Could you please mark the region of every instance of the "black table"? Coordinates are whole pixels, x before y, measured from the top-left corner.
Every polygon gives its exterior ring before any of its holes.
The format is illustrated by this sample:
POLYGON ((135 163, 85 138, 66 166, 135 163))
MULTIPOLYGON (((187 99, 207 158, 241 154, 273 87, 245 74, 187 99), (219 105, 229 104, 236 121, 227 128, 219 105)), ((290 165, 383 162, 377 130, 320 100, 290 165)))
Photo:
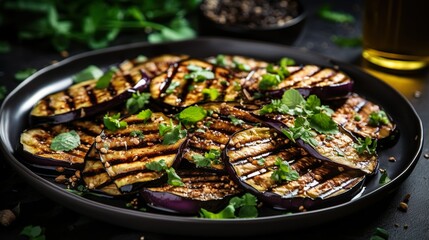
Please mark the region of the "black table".
MULTIPOLYGON (((423 152, 415 169, 405 182, 393 193, 365 210, 335 221, 300 232, 285 232, 278 236, 269 235, 262 238, 301 239, 319 238, 342 239, 369 239, 377 227, 385 229, 390 235, 390 239, 429 239, 429 196, 426 191, 429 187, 429 181, 426 173, 429 166, 429 161, 425 158, 429 153, 429 146, 425 140, 423 152), (399 203, 410 193, 409 207, 407 212, 398 210, 399 203)), ((18 234, 26 225, 39 225, 45 228, 46 239, 123 239, 154 239, 194 239, 190 237, 169 236, 132 230, 95 220, 90 217, 81 215, 36 192, 13 171, 0 154, 0 209, 13 208, 20 202, 20 214, 17 220, 9 227, 0 227, 0 239, 16 239, 22 237, 18 234)), ((425 128, 428 127, 429 118, 427 110, 429 106, 429 96, 426 92, 429 85, 429 71, 424 71, 411 75, 390 74, 373 68, 360 59, 361 47, 347 48, 340 47, 331 42, 330 37, 336 35, 355 37, 361 34, 361 26, 360 17, 362 10, 361 0, 349 1, 328 1, 336 8, 352 13, 358 21, 352 24, 341 24, 326 22, 317 17, 316 12, 324 2, 306 0, 305 5, 308 11, 308 19, 304 30, 294 45, 302 50, 318 53, 341 61, 353 63, 362 67, 367 71, 385 81, 403 94, 412 104, 420 116, 425 128)), ((29 67, 39 69, 64 58, 58 53, 51 50, 42 42, 30 43, 13 43, 11 52, 4 54, 0 54, 0 84, 6 86, 9 92, 20 83, 14 80, 14 72, 29 67)), ((129 36, 123 35, 113 45, 128 43, 139 40, 137 36, 129 36)), ((72 56, 89 49, 73 49, 68 53, 72 56)))

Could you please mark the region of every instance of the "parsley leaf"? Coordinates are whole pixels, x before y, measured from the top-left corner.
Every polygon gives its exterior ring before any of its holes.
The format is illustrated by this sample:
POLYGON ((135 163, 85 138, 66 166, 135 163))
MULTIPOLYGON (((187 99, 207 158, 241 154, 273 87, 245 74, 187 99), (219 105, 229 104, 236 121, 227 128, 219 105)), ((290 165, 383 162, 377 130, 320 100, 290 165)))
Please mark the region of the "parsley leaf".
POLYGON ((72 130, 73 131, 61 133, 54 137, 50 145, 50 148, 55 151, 69 151, 74 149, 80 146, 81 142, 80 141, 80 137, 76 131, 72 130))
POLYGON ((15 74, 14 76, 16 80, 21 81, 22 81, 34 74, 37 70, 33 68, 27 68, 22 70, 21 70, 16 73, 15 74))
POLYGON ((7 95, 7 90, 5 86, 1 85, 0 86, 0 101, 4 99, 7 95))
POLYGON ((358 153, 358 154, 362 154, 367 153, 373 155, 371 154, 376 154, 377 142, 377 140, 373 140, 369 137, 367 137, 363 140, 359 138, 358 139, 358 144, 357 142, 354 146, 358 153))
POLYGON ((214 79, 215 77, 214 73, 212 71, 203 69, 202 67, 190 64, 190 65, 187 66, 187 68, 190 72, 183 77, 186 79, 193 79, 194 82, 202 82, 208 79, 214 79))
POLYGON ((102 75, 103 77, 103 71, 99 68, 97 66, 91 65, 76 74, 72 77, 73 82, 75 83, 79 83, 85 81, 95 79, 99 79, 102 75))
POLYGON ((21 235, 28 237, 29 240, 45 240, 46 238, 43 232, 44 232, 44 228, 43 230, 40 226, 27 225, 29 226, 24 227, 24 229, 20 232, 20 236, 21 235))
POLYGON ((154 161, 146 164, 145 167, 150 170, 158 172, 166 171, 164 172, 167 174, 168 180, 167 179, 168 184, 172 185, 173 186, 184 186, 184 184, 181 180, 180 176, 178 176, 174 168, 170 167, 168 167, 164 159, 162 159, 158 161, 154 161))
POLYGON ((152 111, 149 109, 145 109, 147 110, 141 110, 143 111, 139 112, 137 116, 138 118, 143 120, 146 121, 150 119, 152 115, 152 111))
POLYGON ((241 125, 245 123, 243 120, 239 119, 232 115, 230 115, 229 114, 228 119, 229 117, 233 125, 238 126, 236 125, 241 125))
POLYGON ((274 170, 270 178, 277 182, 291 181, 296 180, 300 177, 297 171, 292 169, 288 163, 287 161, 282 161, 284 160, 279 157, 277 157, 275 163, 275 164, 278 168, 274 170))
POLYGON ((127 122, 123 121, 120 121, 120 113, 113 114, 115 115, 110 116, 107 114, 103 117, 103 121, 104 125, 107 129, 111 131, 115 131, 119 129, 125 128, 128 126, 127 122))
POLYGON ((330 5, 326 4, 320 8, 318 14, 321 18, 332 22, 341 23, 353 23, 355 20, 355 18, 350 14, 344 12, 332 10, 330 5))
POLYGON ((99 78, 98 79, 96 83, 96 88, 99 89, 103 89, 108 87, 113 77, 117 70, 118 69, 113 67, 105 73, 99 78))
POLYGON ((144 137, 144 135, 142 131, 140 130, 134 130, 130 132, 130 136, 133 137, 138 137, 139 139, 143 139, 144 137))
POLYGON ((221 66, 221 67, 225 67, 226 65, 225 59, 225 55, 219 54, 217 56, 216 55, 215 64, 221 66))
POLYGON ((262 74, 262 78, 259 82, 259 89, 263 90, 267 90, 273 87, 278 85, 281 81, 281 79, 279 75, 271 74, 272 73, 262 74))
POLYGON ((222 210, 217 213, 210 212, 204 208, 200 209, 200 217, 204 218, 215 219, 220 219, 243 218, 254 218, 258 216, 257 203, 257 198, 253 195, 249 193, 245 193, 242 197, 235 197, 231 198, 228 205, 222 210))
POLYGON ((150 95, 150 93, 141 93, 137 91, 138 92, 133 93, 131 97, 126 102, 126 108, 129 113, 132 114, 136 113, 141 110, 145 107, 145 105, 149 103, 150 95))
POLYGON ((208 96, 208 98, 210 101, 214 101, 215 100, 219 97, 219 93, 218 89, 212 88, 206 88, 202 90, 202 93, 206 96, 208 96))
POLYGON ((210 149, 209 152, 204 153, 204 156, 200 154, 194 154, 192 157, 193 160, 197 167, 207 167, 211 165, 212 164, 220 164, 220 155, 221 153, 219 149, 210 149))
POLYGON ((159 132, 162 137, 163 135, 163 140, 162 144, 166 145, 170 145, 175 143, 180 139, 186 137, 187 133, 186 129, 182 129, 181 123, 179 123, 176 127, 173 123, 172 119, 170 119, 170 125, 165 124, 161 123, 159 127, 159 132))
POLYGON ((207 116, 207 112, 204 108, 196 106, 190 106, 181 111, 178 116, 179 120, 185 124, 192 124, 197 123, 197 122, 202 120, 207 116))
POLYGON ((379 184, 383 184, 382 185, 387 183, 391 181, 391 180, 388 175, 386 170, 384 170, 379 180, 379 184))
POLYGON ((169 94, 173 93, 178 86, 180 86, 180 82, 171 82, 167 89, 166 88, 166 93, 169 94))

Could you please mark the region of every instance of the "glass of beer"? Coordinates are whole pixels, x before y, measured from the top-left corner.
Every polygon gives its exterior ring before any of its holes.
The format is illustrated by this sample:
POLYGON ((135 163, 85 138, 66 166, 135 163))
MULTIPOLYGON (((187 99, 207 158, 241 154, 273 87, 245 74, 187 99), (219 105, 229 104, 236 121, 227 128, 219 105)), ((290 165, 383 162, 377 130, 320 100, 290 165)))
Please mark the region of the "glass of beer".
POLYGON ((364 0, 363 33, 363 48, 362 57, 372 63, 385 68, 397 70, 417 70, 425 67, 429 65, 429 1, 425 0, 364 0))

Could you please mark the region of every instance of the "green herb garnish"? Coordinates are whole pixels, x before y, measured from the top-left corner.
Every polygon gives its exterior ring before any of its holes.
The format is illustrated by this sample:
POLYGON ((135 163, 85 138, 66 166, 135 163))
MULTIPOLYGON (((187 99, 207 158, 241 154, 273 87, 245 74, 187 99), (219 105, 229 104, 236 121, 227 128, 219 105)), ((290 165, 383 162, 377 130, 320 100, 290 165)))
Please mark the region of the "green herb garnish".
POLYGON ((110 116, 107 114, 103 117, 103 121, 104 125, 108 130, 112 131, 116 131, 116 130, 125 128, 128 126, 127 122, 123 121, 120 120, 121 117, 119 112, 115 114, 110 116))
POLYGON ((358 141, 359 142, 354 145, 356 146, 354 146, 358 153, 358 154, 362 154, 367 153, 373 155, 371 154, 376 154, 377 142, 377 140, 373 140, 369 137, 367 137, 363 140, 359 138, 358 141))
POLYGON ((34 74, 37 70, 33 68, 27 68, 22 70, 21 70, 16 73, 15 74, 14 76, 16 80, 21 81, 22 81, 34 74))
POLYGON ((97 66, 91 65, 89 66, 73 76, 72 79, 74 83, 78 83, 89 80, 98 79, 102 76, 103 76, 103 71, 99 68, 97 66))
POLYGON ((288 162, 279 157, 277 157, 275 163, 275 164, 278 168, 274 170, 270 178, 277 182, 292 181, 296 180, 300 177, 297 171, 292 169, 288 163, 288 162))
POLYGON ((225 59, 225 55, 219 54, 217 56, 216 55, 215 64, 221 66, 221 67, 225 67, 226 65, 225 59))
POLYGON ((332 22, 341 23, 353 23, 355 20, 355 18, 350 14, 344 12, 332 10, 330 5, 326 4, 319 9, 318 13, 321 18, 332 22))
POLYGON ((10 46, 9 42, 4 41, 0 41, 0 53, 7 53, 11 51, 11 46, 10 46))
POLYGON ((335 35, 331 37, 331 41, 337 45, 343 47, 357 47, 362 45, 362 38, 358 37, 353 38, 349 38, 335 35))
POLYGON ((251 69, 252 68, 248 65, 243 63, 241 63, 238 61, 237 60, 237 59, 233 59, 233 67, 239 70, 244 71, 250 71, 251 69))
POLYGON ((186 137, 187 133, 186 129, 182 129, 182 126, 180 122, 178 126, 174 125, 172 119, 170 119, 170 124, 161 123, 159 126, 159 132, 160 136, 163 136, 163 140, 162 144, 166 145, 170 145, 175 143, 180 139, 186 137))
POLYGON ((211 71, 203 69, 202 67, 190 64, 190 65, 187 66, 187 68, 190 72, 183 77, 186 79, 193 79, 194 82, 202 82, 208 79, 214 79, 215 77, 214 73, 211 71))
POLYGON ((200 217, 204 218, 215 219, 220 219, 243 218, 254 218, 258 216, 257 203, 257 198, 253 195, 249 193, 245 193, 242 197, 234 197, 230 200, 228 205, 224 209, 217 213, 210 212, 205 209, 200 209, 200 217))
POLYGON ((209 152, 205 152, 204 155, 198 154, 194 154, 192 157, 193 160, 197 167, 207 167, 213 164, 219 164, 221 163, 220 159, 220 155, 221 153, 219 149, 210 149, 209 152))
POLYGON ((220 95, 218 89, 212 88, 206 88, 202 90, 202 93, 206 96, 207 96, 210 101, 212 101, 216 100, 219 96, 220 95))
POLYGON ((275 74, 268 73, 262 75, 262 79, 259 82, 259 89, 263 90, 267 90, 273 87, 273 86, 277 86, 281 81, 282 80, 280 76, 275 74))
POLYGON ((74 149, 80 146, 81 142, 80 141, 80 137, 76 131, 72 130, 73 131, 61 133, 54 137, 50 145, 50 148, 55 151, 69 151, 74 149))
POLYGON ((166 93, 169 94, 173 93, 178 86, 180 86, 180 82, 171 82, 167 89, 166 88, 166 93))
POLYGON ((265 165, 266 160, 264 159, 266 158, 261 158, 257 160, 257 164, 261 166, 265 165))
POLYGON ((133 93, 131 97, 126 102, 126 108, 129 113, 132 114, 136 113, 144 109, 145 105, 149 103, 150 95, 150 93, 141 93, 137 91, 138 92, 133 93))
POLYGON ((112 68, 106 72, 99 78, 98 79, 96 83, 96 88, 99 89, 104 89, 108 87, 114 75, 118 69, 114 67, 112 68))
POLYGON ((373 112, 369 115, 368 124, 371 126, 377 126, 384 125, 388 125, 390 122, 388 118, 386 113, 383 111, 376 111, 378 112, 373 112))
POLYGON ((391 179, 390 179, 386 170, 384 170, 379 180, 379 184, 383 184, 382 185, 387 183, 391 181, 391 179))
POLYGON ((28 237, 29 240, 45 240, 46 238, 44 234, 44 228, 43 230, 40 226, 36 226, 31 225, 24 227, 24 229, 20 232, 20 236, 21 235, 28 237))
POLYGON ((371 240, 387 240, 389 238, 389 234, 385 229, 378 227, 377 227, 374 232, 370 239, 371 240))
POLYGON ((232 124, 236 126, 239 125, 241 125, 245 123, 243 120, 239 119, 232 115, 229 115, 228 117, 231 121, 232 124))
POLYGON ((197 122, 202 120, 207 116, 207 112, 204 108, 196 106, 191 106, 186 108, 179 113, 178 117, 181 122, 185 124, 192 124, 197 123, 197 122))
POLYGON ((143 120, 146 121, 150 119, 152 115, 152 111, 149 109, 144 110, 140 111, 137 115, 138 118, 143 120))
POLYGON ((159 172, 165 171, 168 177, 168 181, 167 179, 168 184, 172 185, 173 186, 184 186, 184 184, 181 179, 180 176, 178 176, 174 168, 170 167, 168 167, 164 159, 162 159, 158 161, 154 161, 146 164, 145 167, 150 170, 154 171, 159 172))
POLYGON ((138 137, 139 139, 143 139, 144 137, 144 135, 142 131, 140 130, 134 130, 130 132, 130 136, 133 137, 138 137))
POLYGON ((4 99, 7 95, 7 90, 5 86, 1 85, 0 86, 0 101, 4 99))

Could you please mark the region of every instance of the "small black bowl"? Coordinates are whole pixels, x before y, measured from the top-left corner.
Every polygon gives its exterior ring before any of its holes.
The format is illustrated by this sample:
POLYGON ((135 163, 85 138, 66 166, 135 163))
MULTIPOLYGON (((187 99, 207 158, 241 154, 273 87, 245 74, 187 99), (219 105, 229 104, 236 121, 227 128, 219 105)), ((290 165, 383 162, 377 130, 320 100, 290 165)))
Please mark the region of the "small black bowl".
POLYGON ((214 21, 208 17, 203 9, 203 6, 207 0, 203 0, 200 6, 198 20, 198 30, 200 36, 222 36, 234 38, 249 39, 278 43, 289 45, 293 44, 300 34, 305 24, 306 16, 305 10, 301 2, 297 0, 298 15, 292 19, 281 25, 272 25, 260 27, 251 27, 243 25, 236 25, 219 23, 214 21))

